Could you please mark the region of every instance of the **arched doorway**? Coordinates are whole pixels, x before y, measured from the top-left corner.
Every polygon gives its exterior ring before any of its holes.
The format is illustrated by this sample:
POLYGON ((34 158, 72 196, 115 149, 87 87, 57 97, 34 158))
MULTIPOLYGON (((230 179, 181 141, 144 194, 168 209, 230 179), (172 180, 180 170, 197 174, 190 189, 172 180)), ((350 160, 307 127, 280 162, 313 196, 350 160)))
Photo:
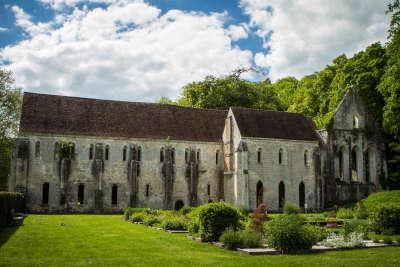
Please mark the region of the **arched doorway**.
POLYGON ((175 202, 174 209, 178 211, 179 210, 183 208, 184 206, 184 202, 182 200, 178 200, 175 202))
POLYGON ((368 148, 364 155, 364 159, 365 175, 365 181, 366 183, 370 183, 370 157, 369 159, 370 155, 369 150, 368 148))
POLYGON ((258 181, 256 188, 256 197, 257 201, 256 202, 258 208, 262 203, 263 205, 263 183, 260 181, 258 181))
POLYGON ((282 210, 285 202, 285 186, 283 181, 282 180, 279 184, 279 210, 282 210))
POLYGON ((299 185, 299 206, 301 210, 304 210, 305 206, 305 186, 303 182, 302 181, 299 185))
POLYGON ((351 152, 351 180, 354 181, 358 181, 358 172, 357 155, 357 147, 354 147, 351 152))

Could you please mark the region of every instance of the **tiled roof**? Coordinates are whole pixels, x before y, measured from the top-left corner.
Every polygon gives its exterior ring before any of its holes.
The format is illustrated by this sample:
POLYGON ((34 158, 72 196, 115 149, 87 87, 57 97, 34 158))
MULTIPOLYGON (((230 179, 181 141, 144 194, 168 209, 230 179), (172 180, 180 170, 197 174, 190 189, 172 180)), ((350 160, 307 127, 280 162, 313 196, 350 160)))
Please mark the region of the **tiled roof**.
POLYGON ((232 110, 242 136, 245 137, 272 138, 297 140, 314 141, 319 141, 317 134, 315 125, 310 118, 298 113, 281 112, 275 111, 241 108, 233 107, 232 110))
POLYGON ((197 141, 221 141, 224 124, 227 112, 218 110, 198 109, 163 104, 116 101, 60 96, 31 93, 24 93, 20 130, 21 133, 38 133, 116 137, 163 139, 197 141))

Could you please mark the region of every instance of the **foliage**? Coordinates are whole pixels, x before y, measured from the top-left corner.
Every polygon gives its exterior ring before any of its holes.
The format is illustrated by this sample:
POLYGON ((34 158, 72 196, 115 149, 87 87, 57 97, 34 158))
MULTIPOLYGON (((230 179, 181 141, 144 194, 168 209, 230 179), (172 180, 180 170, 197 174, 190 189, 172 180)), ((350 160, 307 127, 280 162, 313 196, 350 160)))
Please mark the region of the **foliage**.
POLYGON ((324 240, 321 243, 323 246, 337 248, 347 248, 362 247, 363 245, 362 241, 363 241, 363 235, 355 232, 351 232, 348 238, 346 238, 342 235, 338 235, 334 233, 332 233, 324 240))
POLYGON ((183 215, 189 214, 190 213, 196 208, 192 207, 189 207, 185 206, 179 210, 179 213, 183 215))
POLYGON ((317 242, 324 240, 329 234, 329 233, 326 227, 317 226, 311 225, 305 225, 303 226, 309 234, 310 235, 312 236, 314 241, 317 242))
POLYGON ((148 226, 153 226, 160 223, 161 222, 159 217, 156 215, 151 214, 147 214, 145 215, 144 215, 143 219, 143 223, 148 226))
POLYGON ((339 208, 337 212, 336 217, 340 219, 353 219, 355 217, 355 213, 354 209, 348 208, 339 208))
POLYGON ((398 234, 400 234, 400 206, 398 205, 393 205, 389 206, 381 206, 377 209, 372 212, 369 217, 370 217, 372 223, 372 227, 375 231, 380 232, 387 232, 389 231, 398 234))
POLYGON ((12 222, 12 210, 14 210, 14 212, 24 212, 25 206, 25 200, 24 195, 20 193, 10 192, 4 192, 0 191, 0 228, 10 225, 12 222))
POLYGON ((283 208, 285 214, 298 214, 300 213, 300 209, 299 208, 296 204, 288 202, 285 202, 284 206, 284 210, 283 208))
POLYGON ((144 212, 137 212, 133 213, 130 217, 130 221, 134 223, 135 222, 144 222, 144 219, 146 215, 144 212))
POLYGON ((161 223, 161 227, 165 230, 187 230, 187 223, 184 217, 180 216, 175 216, 171 217, 168 217, 163 219, 161 223))
POLYGON ((240 221, 241 217, 239 211, 228 204, 221 202, 213 202, 199 207, 199 219, 201 236, 202 240, 207 242, 212 241, 217 241, 222 233, 225 229, 230 227, 234 230, 241 228, 240 221))
POLYGON ((255 248, 262 247, 262 241, 259 234, 252 231, 244 230, 236 231, 231 228, 227 228, 222 234, 219 239, 219 241, 223 243, 225 248, 232 250, 238 248, 255 248))
POLYGON ((310 230, 313 226, 305 226, 300 216, 296 214, 286 215, 277 218, 270 221, 266 224, 266 237, 268 245, 283 252, 289 252, 293 251, 300 250, 310 249, 312 245, 316 243, 319 237, 315 235, 315 231, 310 230))
POLYGON ((385 236, 382 241, 384 242, 382 243, 388 244, 389 244, 389 245, 393 243, 393 241, 391 237, 389 236, 385 236))
POLYGON ((138 213, 142 213, 146 211, 146 210, 150 210, 147 208, 141 208, 133 207, 129 207, 124 210, 124 216, 125 220, 129 220, 129 218, 130 218, 132 214, 138 213))
POLYGON ((356 213, 356 217, 359 219, 366 219, 368 216, 365 206, 363 202, 364 201, 359 201, 357 202, 356 213))
POLYGON ((382 206, 385 206, 400 205, 400 190, 394 190, 392 191, 383 191, 371 194, 366 199, 362 200, 363 203, 368 213, 373 211, 377 209, 382 206))
POLYGON ((75 146, 73 142, 62 140, 61 140, 57 143, 59 143, 59 151, 57 152, 59 156, 60 159, 74 159, 75 155, 75 146))
POLYGON ((251 217, 251 221, 250 228, 261 236, 265 235, 264 234, 264 222, 266 221, 267 217, 266 212, 266 208, 265 204, 261 204, 254 212, 251 217))
POLYGON ((341 230, 342 233, 345 238, 348 238, 351 233, 354 232, 361 234, 362 234, 363 238, 368 238, 368 234, 370 229, 370 226, 367 220, 363 220, 355 219, 356 220, 345 221, 341 230))
POLYGON ((21 90, 15 86, 15 81, 12 72, 0 69, 0 190, 5 189, 7 177, 10 170, 10 165, 12 150, 15 144, 14 139, 17 136, 20 116, 20 106, 22 101, 21 90))

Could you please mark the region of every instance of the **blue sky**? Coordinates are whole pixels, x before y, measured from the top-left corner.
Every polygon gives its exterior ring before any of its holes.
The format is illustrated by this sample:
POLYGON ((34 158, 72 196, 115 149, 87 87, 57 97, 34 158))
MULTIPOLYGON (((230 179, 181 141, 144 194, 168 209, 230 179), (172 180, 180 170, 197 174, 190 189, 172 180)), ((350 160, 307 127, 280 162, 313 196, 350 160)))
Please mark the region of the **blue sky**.
POLYGON ((244 78, 251 80, 270 78, 274 81, 285 76, 299 77, 321 69, 339 54, 345 53, 350 56, 373 42, 385 42, 388 18, 385 14, 386 2, 371 0, 340 0, 336 1, 324 0, 292 1, 268 0, 213 1, 209 0, 86 0, 35 0, 31 1, 0 1, 0 67, 13 70, 17 84, 26 91, 100 98, 140 101, 155 101, 162 96, 177 98, 185 84, 203 79, 206 75, 223 76, 240 67, 260 69, 263 74, 252 72, 245 74, 244 78))

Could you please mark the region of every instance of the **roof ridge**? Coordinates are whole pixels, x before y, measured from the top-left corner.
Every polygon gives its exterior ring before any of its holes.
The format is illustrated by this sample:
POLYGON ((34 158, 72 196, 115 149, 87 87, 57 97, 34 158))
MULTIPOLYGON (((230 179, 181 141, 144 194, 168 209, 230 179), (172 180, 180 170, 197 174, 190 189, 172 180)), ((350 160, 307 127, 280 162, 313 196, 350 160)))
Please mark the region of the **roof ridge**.
POLYGON ((116 100, 104 99, 94 98, 75 96, 58 95, 54 94, 49 94, 30 92, 26 92, 22 93, 25 94, 43 96, 57 97, 75 99, 88 100, 106 102, 112 102, 125 103, 143 105, 150 105, 159 106, 170 107, 174 107, 182 109, 187 109, 199 111, 210 111, 227 112, 227 110, 223 109, 200 108, 190 107, 177 105, 173 104, 169 104, 150 102, 130 101, 120 100, 116 100))

